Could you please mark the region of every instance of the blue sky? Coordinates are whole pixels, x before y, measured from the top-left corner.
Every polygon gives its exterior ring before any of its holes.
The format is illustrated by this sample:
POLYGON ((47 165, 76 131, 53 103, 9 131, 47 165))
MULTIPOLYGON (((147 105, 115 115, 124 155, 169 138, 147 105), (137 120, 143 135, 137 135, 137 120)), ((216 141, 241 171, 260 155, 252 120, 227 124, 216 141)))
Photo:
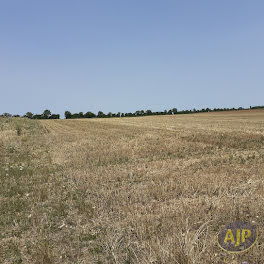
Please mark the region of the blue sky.
POLYGON ((102 111, 107 112, 132 112, 142 109, 151 109, 155 111, 173 108, 186 109, 209 107, 234 107, 254 105, 264 105, 264 33, 264 1, 226 0, 217 1, 207 0, 158 0, 41 0, 0 0, 0 113, 5 112, 23 114, 28 111, 39 113, 48 108, 54 113, 63 114, 66 109, 72 112, 102 111))

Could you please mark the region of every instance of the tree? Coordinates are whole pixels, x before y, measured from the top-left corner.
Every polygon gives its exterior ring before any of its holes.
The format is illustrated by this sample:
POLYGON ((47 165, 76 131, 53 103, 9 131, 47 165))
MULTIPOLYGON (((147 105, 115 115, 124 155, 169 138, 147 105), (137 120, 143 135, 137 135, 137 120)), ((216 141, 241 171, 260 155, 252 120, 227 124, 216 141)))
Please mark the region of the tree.
POLYGON ((9 118, 13 116, 9 113, 3 113, 3 115, 2 116, 6 118, 9 118))
POLYGON ((173 114, 177 114, 178 111, 177 108, 173 108, 172 111, 173 114))
POLYGON ((40 115, 36 114, 35 116, 34 114, 32 118, 35 119, 42 119, 43 118, 42 115, 40 115))
POLYGON ((80 118, 79 117, 79 113, 75 113, 73 114, 72 114, 71 118, 74 119, 80 118))
POLYGON ((53 114, 48 118, 51 119, 60 119, 60 115, 58 114, 53 114))
POLYGON ((31 112, 27 112, 25 115, 25 117, 32 119, 33 117, 33 113, 31 112))
POLYGON ((66 119, 70 119, 72 116, 71 112, 67 111, 65 111, 65 115, 64 113, 66 119))
POLYGON ((79 112, 79 118, 84 118, 84 116, 83 112, 79 112))
POLYGON ((93 118, 97 116, 95 114, 91 112, 86 112, 88 113, 85 113, 84 117, 87 118, 93 118))
POLYGON ((152 115, 152 111, 150 110, 146 110, 146 115, 152 115))
POLYGON ((101 111, 99 111, 97 117, 101 118, 105 116, 103 112, 101 111))
POLYGON ((44 119, 48 119, 51 115, 51 111, 47 109, 45 110, 44 111, 42 115, 44 119))
POLYGON ((107 115, 107 117, 112 117, 112 113, 110 111, 107 115))

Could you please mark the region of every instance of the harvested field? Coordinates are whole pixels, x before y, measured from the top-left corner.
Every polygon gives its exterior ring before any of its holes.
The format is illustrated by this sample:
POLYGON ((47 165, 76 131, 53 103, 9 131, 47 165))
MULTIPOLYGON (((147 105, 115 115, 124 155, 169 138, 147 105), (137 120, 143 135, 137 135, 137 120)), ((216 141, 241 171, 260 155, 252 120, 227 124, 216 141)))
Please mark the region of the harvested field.
POLYGON ((0 119, 0 175, 1 179, 0 194, 0 238, 0 263, 74 263, 163 264, 167 263, 190 264, 207 264, 241 263, 245 260, 252 264, 263 264, 264 260, 263 234, 264 216, 264 111, 253 111, 242 111, 180 115, 127 118, 115 118, 63 120, 45 120, 39 121, 20 118, 0 119), (259 236, 257 244, 247 252, 237 255, 228 254, 217 247, 216 235, 222 227, 237 220, 253 223, 257 226, 259 236))

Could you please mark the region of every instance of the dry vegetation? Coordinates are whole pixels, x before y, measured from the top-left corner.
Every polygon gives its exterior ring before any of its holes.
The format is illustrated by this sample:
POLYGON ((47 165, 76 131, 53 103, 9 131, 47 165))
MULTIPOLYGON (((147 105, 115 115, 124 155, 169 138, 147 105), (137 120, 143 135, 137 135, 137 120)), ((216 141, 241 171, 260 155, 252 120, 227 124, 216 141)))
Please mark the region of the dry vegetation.
POLYGON ((263 264, 264 260, 263 239, 264 207, 264 111, 243 111, 236 112, 112 119, 74 120, 56 120, 0 119, 0 211, 0 263, 72 263, 165 264, 169 263, 184 264, 241 263, 246 260, 251 264, 263 264), (245 220, 256 224, 259 231, 259 239, 257 244, 247 252, 240 255, 230 255, 217 248, 216 235, 221 227, 236 220, 245 220))

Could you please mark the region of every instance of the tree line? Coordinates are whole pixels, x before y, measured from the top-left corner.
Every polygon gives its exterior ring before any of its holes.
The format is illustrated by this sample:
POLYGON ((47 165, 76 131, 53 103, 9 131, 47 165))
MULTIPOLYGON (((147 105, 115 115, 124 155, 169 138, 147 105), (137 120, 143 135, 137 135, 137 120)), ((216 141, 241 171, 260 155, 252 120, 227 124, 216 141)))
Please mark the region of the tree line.
MULTIPOLYGON (((97 114, 89 111, 85 113, 81 112, 77 113, 72 113, 69 111, 65 111, 64 115, 66 119, 87 118, 101 118, 124 117, 135 117, 140 116, 163 115, 169 115, 184 114, 199 113, 208 112, 231 111, 239 110, 256 109, 264 109, 264 106, 250 106, 250 108, 245 108, 241 107, 237 108, 216 108, 212 109, 208 108, 185 110, 178 111, 177 107, 169 110, 154 112, 151 110, 138 110, 134 112, 124 113, 119 112, 115 113, 110 112, 106 114, 99 110, 97 114)), ((45 109, 42 114, 33 114, 32 112, 28 112, 21 117, 26 117, 32 119, 60 119, 60 114, 52 114, 50 110, 45 109)), ((5 117, 20 117, 20 115, 12 115, 8 113, 4 113, 0 116, 5 117)))
POLYGON ((250 108, 245 108, 241 107, 235 108, 213 108, 215 109, 205 108, 200 109, 184 110, 178 111, 178 109, 177 108, 173 108, 169 110, 166 110, 157 112, 153 112, 150 110, 138 110, 132 113, 131 112, 127 113, 120 113, 122 112, 114 113, 110 112, 106 114, 101 111, 100 111, 96 114, 92 112, 88 112, 84 113, 82 112, 76 113, 72 113, 69 111, 65 111, 64 115, 66 119, 87 118, 101 118, 122 117, 132 117, 141 116, 162 115, 167 115, 186 114, 197 113, 210 112, 229 111, 242 110, 253 109, 264 108, 264 106, 257 106, 251 107, 250 105, 250 108))
POLYGON ((3 117, 25 117, 31 119, 60 119, 60 115, 58 114, 52 114, 50 110, 46 109, 48 110, 44 110, 42 114, 33 114, 32 112, 28 112, 24 115, 23 116, 17 115, 12 115, 8 113, 4 113, 1 115, 0 116, 3 117))
POLYGON ((189 110, 184 110, 178 111, 178 109, 177 108, 173 108, 169 110, 154 112, 151 110, 138 110, 132 113, 133 112, 125 113, 120 113, 122 112, 114 113, 110 112, 106 114, 101 111, 100 111, 96 114, 89 112, 85 113, 81 112, 77 113, 72 113, 69 111, 65 111, 65 115, 64 113, 66 119, 85 118, 101 118, 122 117, 133 117, 142 116, 163 115, 167 115, 186 114, 197 113, 208 112, 225 111, 242 110, 246 108, 238 107, 240 108, 216 108, 212 109, 208 108, 203 108, 199 110, 195 109, 189 110))

